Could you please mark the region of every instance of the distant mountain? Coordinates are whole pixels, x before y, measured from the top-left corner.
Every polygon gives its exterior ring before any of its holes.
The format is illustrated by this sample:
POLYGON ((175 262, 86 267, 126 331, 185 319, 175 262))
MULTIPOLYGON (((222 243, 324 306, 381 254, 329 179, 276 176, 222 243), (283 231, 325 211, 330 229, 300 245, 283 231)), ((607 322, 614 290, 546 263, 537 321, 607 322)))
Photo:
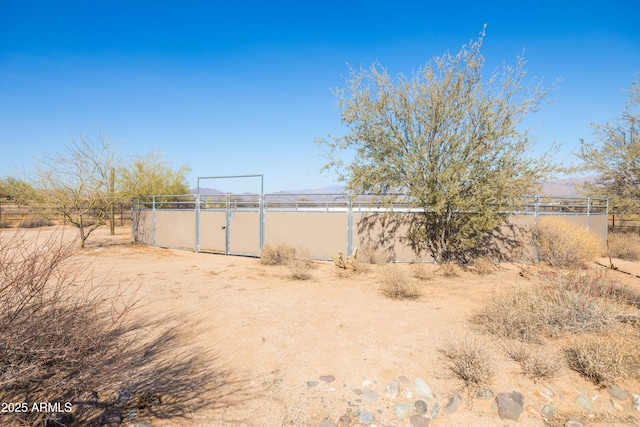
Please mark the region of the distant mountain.
MULTIPOLYGON (((584 197, 576 187, 586 182, 592 182, 598 177, 594 176, 577 178, 567 178, 545 182, 542 187, 541 193, 548 196, 565 197, 584 197)), ((291 195, 292 198, 299 196, 304 198, 304 196, 318 196, 323 200, 332 195, 341 195, 346 193, 345 187, 340 185, 334 185, 315 189, 282 190, 271 194, 285 197, 291 195)), ((227 193, 216 189, 208 188, 200 188, 200 195, 223 195, 227 193)), ((257 193, 246 192, 241 195, 254 195, 257 193)), ((196 194, 196 189, 189 189, 192 194, 196 194)))
POLYGON ((545 182, 542 187, 542 194, 550 196, 563 197, 585 197, 580 191, 579 186, 587 182, 594 182, 597 177, 595 176, 587 176, 589 177, 573 178, 567 178, 545 182))

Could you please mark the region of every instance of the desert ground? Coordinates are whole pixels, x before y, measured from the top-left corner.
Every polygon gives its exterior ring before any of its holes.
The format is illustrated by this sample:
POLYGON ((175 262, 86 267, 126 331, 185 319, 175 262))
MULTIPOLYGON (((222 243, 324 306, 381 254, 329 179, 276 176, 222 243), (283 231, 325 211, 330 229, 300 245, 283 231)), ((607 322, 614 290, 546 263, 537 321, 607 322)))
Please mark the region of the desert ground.
MULTIPOLYGON (((309 280, 294 280, 286 266, 261 265, 260 259, 199 253, 132 244, 129 227, 118 227, 115 236, 110 236, 107 227, 99 229, 87 240, 87 247, 74 255, 90 271, 96 284, 123 286, 137 302, 130 318, 143 324, 136 339, 163 342, 153 360, 161 365, 188 361, 184 370, 166 378, 161 368, 144 383, 146 390, 130 390, 131 394, 157 395, 159 399, 146 408, 124 414, 123 425, 182 426, 310 426, 355 425, 390 426, 527 426, 562 425, 572 416, 589 426, 640 425, 640 412, 633 408, 632 392, 640 395, 640 381, 623 377, 615 384, 630 394, 628 400, 615 400, 606 389, 593 384, 565 366, 554 378, 533 380, 522 374, 520 365, 506 356, 498 340, 480 330, 471 317, 493 297, 509 289, 539 286, 538 265, 505 263, 487 275, 463 270, 458 277, 444 277, 435 265, 423 265, 430 279, 416 282, 422 296, 411 300, 393 300, 380 293, 381 270, 396 267, 411 277, 416 266, 372 264, 355 273, 337 267, 331 262, 314 262, 309 280), (484 390, 471 390, 449 369, 450 363, 441 353, 448 343, 464 337, 475 337, 491 355, 497 373, 484 390), (503 419, 498 412, 495 395, 515 391, 524 394, 524 410, 516 420, 503 419), (427 410, 421 421, 415 419, 417 399, 426 402, 427 410), (591 412, 576 405, 577 396, 586 396, 593 405, 591 412), (422 378, 433 394, 429 396, 416 389, 416 378, 422 378), (558 409, 556 417, 548 417, 540 412, 546 403, 558 409), (463 399, 459 407, 445 409, 455 394, 463 399), (411 411, 400 418, 397 404, 408 403, 411 411), (162 410, 173 401, 171 413, 162 410), (173 391, 171 381, 182 384, 173 391)), ((621 283, 640 292, 640 279, 611 269, 607 274, 621 283)), ((134 379, 124 376, 119 384, 110 384, 100 391, 103 397, 131 387, 134 379)), ((639 264, 626 262, 623 268, 640 274, 639 264)), ((60 230, 49 228, 41 232, 54 233, 60 230)))

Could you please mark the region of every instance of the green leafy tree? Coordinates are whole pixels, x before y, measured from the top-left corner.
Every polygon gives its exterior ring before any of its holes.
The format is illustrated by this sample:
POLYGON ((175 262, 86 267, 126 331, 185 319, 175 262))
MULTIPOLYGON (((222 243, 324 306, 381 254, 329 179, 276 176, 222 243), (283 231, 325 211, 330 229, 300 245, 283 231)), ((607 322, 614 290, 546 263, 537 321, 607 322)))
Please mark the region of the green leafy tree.
POLYGON ((33 183, 37 201, 61 215, 65 220, 78 227, 80 247, 84 247, 86 241, 90 234, 103 224, 118 196, 110 184, 113 171, 117 163, 111 142, 100 135, 95 140, 81 134, 79 138, 71 137, 70 142, 65 144, 62 152, 45 155, 37 161, 35 176, 33 183))
POLYGON ((518 205, 523 195, 531 194, 552 169, 548 156, 531 157, 532 142, 527 130, 519 129, 526 115, 537 110, 549 91, 538 81, 525 82, 525 60, 518 58, 515 66, 504 66, 496 70, 484 81, 482 73, 484 58, 480 52, 485 32, 479 38, 462 47, 457 55, 447 54, 434 58, 410 77, 402 75, 393 76, 377 62, 367 69, 351 69, 344 89, 335 90, 342 119, 347 128, 345 136, 319 140, 328 148, 329 163, 324 167, 335 170, 351 191, 371 193, 393 200, 393 193, 402 192, 407 196, 411 206, 424 209, 422 214, 412 216, 407 237, 416 251, 427 250, 438 263, 468 259, 472 250, 507 218, 506 212, 518 205), (346 163, 341 157, 346 153, 354 157, 346 163))
POLYGON ((640 83, 637 79, 632 85, 624 111, 620 116, 603 124, 593 124, 595 140, 588 143, 583 140, 578 156, 583 162, 581 169, 598 173, 595 182, 586 183, 583 187, 584 192, 590 196, 608 198, 613 212, 623 214, 640 214, 640 83))
POLYGON ((117 179, 119 191, 129 197, 159 195, 181 195, 189 193, 189 189, 186 177, 191 170, 186 164, 176 170, 169 166, 159 153, 155 152, 151 152, 143 156, 138 156, 125 166, 120 168, 117 179))
POLYGON ((18 203, 23 203, 31 200, 34 196, 34 189, 29 183, 23 180, 12 177, 7 177, 0 180, 0 200, 3 199, 18 203))

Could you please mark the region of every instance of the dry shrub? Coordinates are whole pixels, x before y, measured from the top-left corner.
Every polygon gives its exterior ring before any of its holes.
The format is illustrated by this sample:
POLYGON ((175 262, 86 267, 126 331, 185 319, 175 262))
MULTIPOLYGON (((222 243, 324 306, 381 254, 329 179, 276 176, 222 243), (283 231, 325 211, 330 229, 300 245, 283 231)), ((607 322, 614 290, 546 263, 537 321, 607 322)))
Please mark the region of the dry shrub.
POLYGON ((188 412, 219 405, 223 407, 248 398, 247 388, 224 371, 204 363, 199 353, 174 353, 181 346, 182 327, 167 327, 167 320, 161 317, 134 321, 129 316, 136 302, 132 298, 139 290, 125 286, 95 283, 85 261, 75 256, 72 242, 59 231, 47 237, 20 230, 0 233, 0 400, 4 402, 70 402, 75 406, 72 413, 60 414, 32 411, 2 414, 2 425, 16 425, 37 427, 57 425, 52 421, 47 423, 43 420, 50 417, 64 417, 74 427, 95 425, 102 412, 113 408, 125 414, 136 408, 138 420, 160 417, 176 419, 188 412), (132 399, 120 403, 112 396, 124 386, 132 399), (140 403, 148 397, 154 397, 154 406, 141 408, 140 403))
POLYGON ((450 363, 449 368, 454 374, 464 382, 466 387, 473 388, 477 388, 488 385, 491 381, 495 373, 495 366, 485 345, 476 338, 468 337, 457 338, 452 341, 447 342, 441 352, 450 363))
POLYGON ((311 278, 311 270, 314 266, 314 265, 311 259, 309 251, 306 249, 298 249, 294 251, 293 255, 286 263, 287 267, 290 272, 290 277, 295 280, 307 280, 311 278))
POLYGON ((41 227, 50 226, 54 224, 51 220, 44 216, 39 214, 34 214, 36 215, 31 215, 22 219, 18 226, 20 228, 37 228, 41 227))
MULTIPOLYGON (((134 304, 122 290, 107 292, 80 275, 85 269, 72 261, 73 249, 62 237, 36 238, 27 239, 22 231, 9 234, 0 233, 0 332, 0 396, 2 400, 27 399, 33 402, 71 399, 77 390, 84 390, 106 380, 109 372, 120 367, 122 351, 128 344, 122 337, 123 320, 134 304)), ((37 414, 24 414, 23 423, 32 424, 37 414)))
POLYGON ((617 258, 630 261, 640 261, 640 235, 632 233, 610 233, 608 237, 609 253, 611 257, 617 258))
POLYGON ((533 236, 538 249, 538 258, 554 267, 565 268, 583 268, 595 258, 603 253, 603 243, 598 236, 583 226, 569 222, 556 216, 545 216, 540 219, 533 236))
POLYGON ((508 343, 504 348, 509 357, 521 364, 523 374, 535 380, 540 379, 549 379, 557 376, 562 366, 562 359, 558 354, 551 352, 547 349, 540 349, 522 342, 508 343))
POLYGON ((288 263, 295 255, 296 249, 283 243, 279 243, 274 245, 264 244, 260 256, 260 260, 261 264, 268 265, 284 265, 288 263))
POLYGON ((363 245, 359 250, 358 255, 358 259, 365 263, 374 264, 378 264, 387 261, 387 257, 385 255, 383 251, 370 245, 363 245))
POLYGON ((481 257, 474 259, 471 265, 471 270, 476 273, 480 275, 486 275, 494 273, 497 269, 497 265, 492 259, 485 257, 481 257))
POLYGON ((417 299, 421 294, 419 289, 416 284, 411 281, 397 266, 389 266, 381 270, 381 292, 386 296, 392 299, 417 299))
POLYGON ((360 272, 365 272, 369 269, 361 261, 360 254, 357 248, 351 255, 345 257, 343 253, 340 251, 333 257, 334 265, 344 270, 344 276, 347 277, 349 276, 351 272, 362 273, 360 272))
MULTIPOLYGON (((603 331, 618 322, 621 308, 616 302, 608 300, 595 293, 598 281, 586 275, 581 276, 568 274, 555 275, 548 273, 549 284, 526 290, 513 289, 505 294, 495 296, 482 310, 475 315, 474 320, 488 332, 501 337, 528 342, 538 342, 541 335, 552 337, 563 332, 573 333, 585 331, 603 331)), ((605 293, 606 285, 598 292, 605 293)))
POLYGON ((587 335, 575 339, 570 346, 565 349, 566 360, 570 368, 595 384, 604 386, 613 385, 618 378, 624 378, 638 375, 638 364, 639 360, 634 350, 629 348, 620 337, 595 335, 587 335))
POLYGON ((434 273, 423 263, 417 263, 412 266, 413 277, 421 281, 428 281, 434 279, 434 273))
POLYGON ((459 277, 461 272, 461 268, 457 263, 453 262, 446 262, 439 265, 437 272, 444 277, 451 278, 459 277))

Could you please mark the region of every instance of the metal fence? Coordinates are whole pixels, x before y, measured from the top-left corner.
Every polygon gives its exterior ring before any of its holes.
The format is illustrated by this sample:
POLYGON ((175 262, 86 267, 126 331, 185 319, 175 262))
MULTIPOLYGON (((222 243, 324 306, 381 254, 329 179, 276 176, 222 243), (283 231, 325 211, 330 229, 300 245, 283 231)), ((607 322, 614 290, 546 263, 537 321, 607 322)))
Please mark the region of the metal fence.
MULTIPOLYGON (((284 244, 307 249, 314 259, 330 259, 339 251, 348 255, 356 248, 375 247, 384 251, 389 259, 398 262, 421 260, 432 261, 430 257, 416 252, 406 240, 407 226, 390 220, 389 212, 401 217, 418 214, 423 209, 413 208, 402 197, 393 203, 384 203, 369 196, 352 197, 346 194, 247 194, 197 195, 143 197, 132 199, 132 238, 134 242, 166 248, 176 248, 230 255, 259 256, 264 244, 284 244)), ((607 219, 608 203, 606 199, 531 197, 523 200, 519 207, 509 212, 509 223, 523 229, 530 228, 537 223, 539 218, 546 215, 561 215, 569 221, 582 225, 592 230, 605 241, 607 237, 607 219)))

